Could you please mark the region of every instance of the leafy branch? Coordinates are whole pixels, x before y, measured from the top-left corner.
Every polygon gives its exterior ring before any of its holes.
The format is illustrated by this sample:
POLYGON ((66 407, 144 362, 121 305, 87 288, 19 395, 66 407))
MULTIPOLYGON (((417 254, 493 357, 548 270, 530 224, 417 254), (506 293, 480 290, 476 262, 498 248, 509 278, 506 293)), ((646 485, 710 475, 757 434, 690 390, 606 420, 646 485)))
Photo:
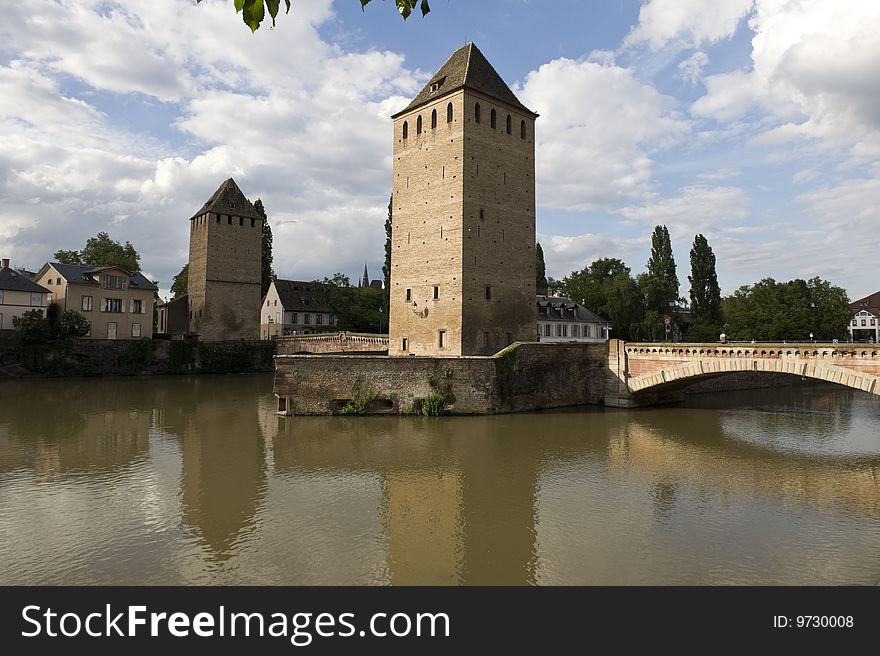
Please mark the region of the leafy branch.
MULTIPOLYGON (((234 0, 234 5, 237 13, 241 13, 243 21, 254 33, 266 17, 267 10, 272 22, 272 26, 275 27, 275 20, 279 11, 281 0, 234 0)), ((418 6, 421 11, 423 17, 430 12, 429 0, 395 0, 396 7, 405 21, 418 6)), ((284 0, 286 8, 285 13, 289 13, 291 6, 291 0, 284 0)), ((372 0, 359 0, 363 11, 368 3, 372 0)), ((200 3, 205 0, 195 0, 200 3)))

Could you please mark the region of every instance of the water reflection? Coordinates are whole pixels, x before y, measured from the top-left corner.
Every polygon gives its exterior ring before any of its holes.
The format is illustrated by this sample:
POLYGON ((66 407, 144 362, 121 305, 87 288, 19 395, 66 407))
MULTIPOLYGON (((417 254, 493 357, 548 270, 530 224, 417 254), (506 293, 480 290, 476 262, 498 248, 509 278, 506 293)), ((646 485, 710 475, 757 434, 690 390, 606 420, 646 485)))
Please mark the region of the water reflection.
POLYGON ((880 568, 871 556, 880 550, 880 448, 877 438, 878 405, 872 397, 834 387, 703 397, 684 406, 626 412, 595 409, 471 418, 319 417, 282 418, 275 415, 270 376, 216 377, 0 383, 0 550, 0 583, 508 584, 797 583, 874 583, 880 568))

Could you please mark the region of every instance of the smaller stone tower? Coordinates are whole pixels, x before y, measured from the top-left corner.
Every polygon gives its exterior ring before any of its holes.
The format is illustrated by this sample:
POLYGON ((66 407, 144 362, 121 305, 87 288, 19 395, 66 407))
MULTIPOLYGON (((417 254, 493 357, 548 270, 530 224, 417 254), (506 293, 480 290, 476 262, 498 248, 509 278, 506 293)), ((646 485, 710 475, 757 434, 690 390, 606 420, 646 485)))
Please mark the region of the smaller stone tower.
POLYGON ((258 339, 261 296, 262 218, 242 192, 233 179, 229 177, 191 219, 188 281, 189 331, 205 341, 217 340, 258 339))

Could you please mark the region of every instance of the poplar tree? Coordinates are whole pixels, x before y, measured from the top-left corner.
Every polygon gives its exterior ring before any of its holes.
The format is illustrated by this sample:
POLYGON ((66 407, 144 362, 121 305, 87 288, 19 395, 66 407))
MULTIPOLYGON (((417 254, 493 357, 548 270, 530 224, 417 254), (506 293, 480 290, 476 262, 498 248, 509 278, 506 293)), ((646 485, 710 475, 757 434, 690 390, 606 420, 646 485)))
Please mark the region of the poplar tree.
POLYGON ((263 219, 261 241, 261 298, 265 296, 271 283, 274 273, 272 267, 273 256, 272 253, 272 232, 269 226, 267 215, 261 200, 258 198, 254 205, 254 209, 263 219))
POLYGON ((715 340, 720 331, 722 324, 721 296, 716 273, 716 258, 706 239, 701 233, 695 236, 693 247, 690 252, 691 275, 689 276, 692 319, 690 331, 690 338, 696 341, 715 340))
POLYGON ((652 237, 652 246, 651 255, 647 264, 647 272, 639 278, 646 298, 647 309, 652 310, 662 315, 669 314, 672 308, 679 299, 679 283, 668 230, 665 225, 655 227, 652 237))
POLYGON ((543 250, 541 244, 537 242, 536 247, 536 292, 539 294, 546 294, 548 290, 548 281, 546 277, 546 269, 543 250))

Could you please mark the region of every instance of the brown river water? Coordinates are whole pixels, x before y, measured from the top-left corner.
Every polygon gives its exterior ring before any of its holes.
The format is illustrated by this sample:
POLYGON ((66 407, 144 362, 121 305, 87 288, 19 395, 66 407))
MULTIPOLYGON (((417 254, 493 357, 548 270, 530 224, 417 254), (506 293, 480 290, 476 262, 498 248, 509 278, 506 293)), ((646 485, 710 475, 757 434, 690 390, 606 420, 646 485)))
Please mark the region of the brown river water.
POLYGON ((634 410, 587 408, 482 417, 276 417, 271 375, 19 381, 0 382, 0 584, 357 584, 554 584, 558 585, 775 584, 875 584, 880 578, 880 403, 875 397, 836 386, 813 385, 699 396, 682 405, 634 410))

